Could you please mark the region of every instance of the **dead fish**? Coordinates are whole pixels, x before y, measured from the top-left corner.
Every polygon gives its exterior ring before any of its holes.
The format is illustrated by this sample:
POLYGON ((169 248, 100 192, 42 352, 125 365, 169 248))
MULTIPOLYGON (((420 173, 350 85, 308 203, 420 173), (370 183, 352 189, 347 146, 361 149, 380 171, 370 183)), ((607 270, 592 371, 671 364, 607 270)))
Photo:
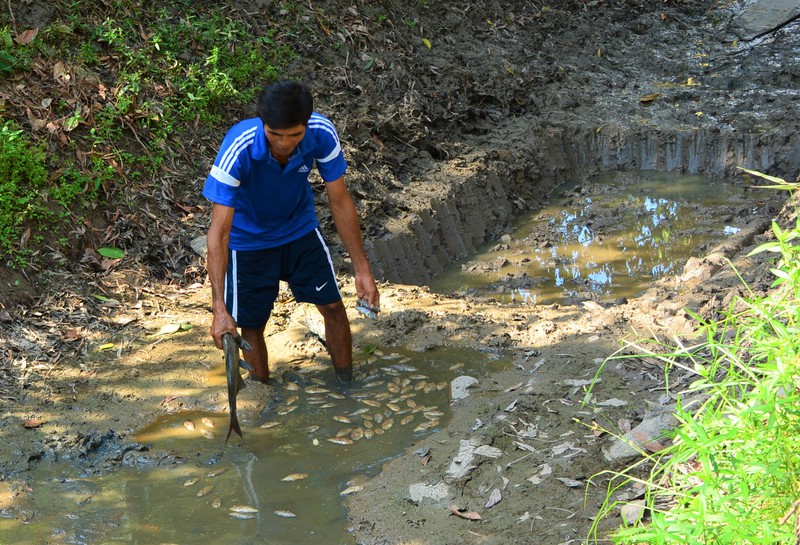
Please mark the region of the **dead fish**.
POLYGON ((387 385, 387 390, 392 393, 399 393, 400 389, 400 385, 395 383, 391 383, 387 385))
POLYGON ((361 402, 371 407, 379 407, 382 405, 377 401, 375 401, 371 399, 362 399, 361 402))
POLYGON ((361 408, 348 415, 351 417, 353 417, 365 414, 365 413, 369 412, 370 408, 361 408))
POLYGON ((376 435, 381 435, 385 433, 385 431, 383 428, 379 427, 374 427, 373 429, 376 435))
POLYGON ((205 429, 200 432, 203 437, 207 439, 213 439, 217 436, 211 431, 205 429))
POLYGON ((461 368, 465 366, 464 365, 463 363, 459 363, 451 366, 449 368, 450 371, 453 371, 461 368))
POLYGON ((424 431, 434 427, 438 425, 440 421, 436 420, 429 420, 420 424, 416 427, 414 429, 415 432, 420 431, 424 431))
POLYGON ((284 388, 287 390, 292 391, 296 391, 300 389, 300 386, 294 382, 288 382, 284 384, 284 388))
POLYGON ((404 417, 400 422, 401 425, 406 425, 413 421, 415 417, 413 416, 415 415, 411 414, 404 417))
POLYGON ((229 515, 230 517, 238 519, 254 519, 256 514, 250 513, 230 512, 229 515))
POLYGON ((335 437, 343 437, 351 434, 354 430, 354 428, 350 427, 346 428, 344 428, 335 434, 335 437))
POLYGON ((263 424, 260 427, 264 429, 267 429, 280 425, 280 422, 276 421, 271 421, 263 424))
POLYGON ((206 474, 206 477, 211 478, 218 476, 226 472, 228 468, 218 468, 211 471, 206 474))
POLYGON ((199 478, 191 478, 187 480, 183 483, 184 488, 185 487, 188 487, 193 485, 199 482, 199 478))
POLYGON ((392 418, 388 418, 382 423, 381 427, 385 430, 389 430, 394 424, 394 419, 392 418))
POLYGON ((417 374, 409 377, 410 379, 415 380, 421 380, 426 379, 429 377, 427 375, 421 374, 417 374))
POLYGON ((309 426, 306 430, 307 433, 313 433, 319 430, 320 426, 316 425, 311 425, 313 426, 309 426))
POLYGON ((436 389, 440 391, 446 388, 447 388, 448 384, 447 382, 441 382, 436 384, 436 389))
POLYGON ((286 482, 292 482, 308 478, 310 474, 304 473, 293 473, 288 475, 281 479, 281 481, 286 482))
POLYGON ((297 516, 293 513, 293 512, 285 510, 275 510, 274 513, 275 515, 286 518, 293 518, 297 516))
POLYGON ((428 419, 431 420, 439 418, 445 414, 443 412, 434 410, 435 411, 426 411, 422 414, 428 419))
POLYGON ((232 512, 249 514, 258 513, 259 510, 257 508, 247 505, 235 505, 230 507, 230 511, 232 512))
POLYGON ((218 509, 221 507, 222 503, 222 499, 218 497, 213 500, 211 505, 212 507, 213 508, 218 509))
POLYGON ((292 412, 298 408, 297 404, 291 406, 285 407, 277 410, 276 413, 277 415, 282 416, 286 415, 292 412))
POLYGON ((233 430, 242 438, 242 434, 236 411, 236 398, 239 391, 246 386, 239 371, 240 367, 245 367, 246 365, 240 357, 239 349, 251 350, 250 345, 239 336, 235 337, 230 333, 226 333, 223 337, 223 349, 225 360, 230 421, 228 432, 226 438, 226 444, 233 430))
POLYGON ((388 408, 394 412, 398 412, 401 410, 399 406, 395 403, 387 403, 387 408, 388 408))
POLYGON ((186 429, 190 431, 193 431, 197 428, 192 420, 184 420, 183 425, 186 429))
POLYGON ((427 385, 427 382, 425 381, 420 381, 414 386, 414 390, 417 391, 424 390, 427 385))
POLYGON ((340 492, 339 496, 346 496, 360 491, 363 490, 363 486, 359 485, 355 485, 347 488, 340 492))
POLYGON ((379 394, 375 395, 373 399, 377 401, 382 401, 392 396, 390 392, 384 392, 379 394))
POLYGON ((334 420, 338 422, 347 424, 351 424, 353 422, 348 417, 340 415, 337 415, 333 417, 334 420))
POLYGON ((329 389, 318 387, 309 387, 305 389, 305 393, 310 394, 318 394, 329 393, 330 391, 329 389))
POLYGON ((200 490, 197 494, 198 497, 203 497, 210 493, 213 489, 213 485, 208 485, 200 490))
POLYGON ((363 438, 364 436, 364 429, 362 428, 356 428, 351 431, 350 436, 350 437, 353 441, 357 441, 363 438))
POLYGON ((208 417, 203 417, 201 420, 202 424, 210 428, 212 428, 216 427, 216 422, 210 418, 208 417))
POLYGON ((375 424, 380 424, 383 422, 384 418, 383 414, 379 413, 377 413, 376 415, 375 413, 373 420, 375 424))
POLYGON ((295 395, 291 396, 286 400, 286 405, 291 405, 295 403, 299 400, 299 396, 295 395))
POLYGON ((411 409, 415 408, 417 406, 417 402, 412 399, 407 399, 406 401, 406 405, 411 409))
POLYGON ((319 408, 324 409, 333 408, 337 406, 337 404, 336 403, 328 402, 330 403, 326 403, 319 406, 319 408))
POLYGON ((339 400, 342 400, 346 398, 344 395, 332 392, 331 392, 327 394, 329 396, 328 397, 339 400))
POLYGON ((327 439, 329 442, 340 445, 350 445, 354 443, 351 439, 344 437, 332 437, 327 439))
POLYGON ((368 429, 369 429, 373 428, 374 424, 371 420, 366 420, 363 422, 363 426, 368 429))
POLYGON ((372 428, 368 428, 364 430, 364 438, 368 440, 370 440, 375 436, 375 432, 372 428))

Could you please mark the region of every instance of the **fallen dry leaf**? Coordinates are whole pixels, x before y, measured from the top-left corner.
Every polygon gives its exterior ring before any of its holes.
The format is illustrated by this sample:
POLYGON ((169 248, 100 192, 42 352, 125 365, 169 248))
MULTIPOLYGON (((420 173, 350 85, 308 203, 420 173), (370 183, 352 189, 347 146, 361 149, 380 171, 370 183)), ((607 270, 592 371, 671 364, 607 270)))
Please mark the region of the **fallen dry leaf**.
POLYGON ((481 515, 476 512, 469 512, 460 510, 459 508, 453 505, 450 508, 451 513, 459 517, 469 520, 481 520, 481 515))
POLYGON ((655 440, 650 439, 642 433, 632 432, 632 436, 640 443, 649 451, 653 453, 659 452, 665 448, 661 443, 655 440))
POLYGON ((14 40, 17 44, 21 45, 25 45, 31 42, 35 38, 38 33, 38 28, 34 28, 32 29, 28 29, 24 31, 15 37, 14 40))

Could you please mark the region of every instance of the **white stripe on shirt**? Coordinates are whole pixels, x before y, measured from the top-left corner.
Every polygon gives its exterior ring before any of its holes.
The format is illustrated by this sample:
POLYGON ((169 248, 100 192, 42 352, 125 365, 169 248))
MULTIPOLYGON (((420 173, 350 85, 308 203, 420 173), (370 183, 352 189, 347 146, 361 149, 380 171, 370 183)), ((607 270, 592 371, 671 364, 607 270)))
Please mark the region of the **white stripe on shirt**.
POLYGON ((228 172, 242 150, 255 141, 255 136, 258 129, 257 126, 245 131, 234 140, 225 152, 220 161, 219 168, 227 172, 228 172))
POLYGON ((240 185, 240 181, 229 174, 229 173, 214 165, 211 170, 210 175, 222 183, 233 187, 237 187, 240 185))

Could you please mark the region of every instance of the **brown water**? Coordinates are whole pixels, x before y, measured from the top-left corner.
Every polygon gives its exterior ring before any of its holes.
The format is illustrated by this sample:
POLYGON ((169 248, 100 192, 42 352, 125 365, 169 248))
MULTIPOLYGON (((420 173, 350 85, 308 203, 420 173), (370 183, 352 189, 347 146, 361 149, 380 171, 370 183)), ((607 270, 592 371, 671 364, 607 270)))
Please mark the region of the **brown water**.
POLYGON ((36 513, 27 525, 15 519, 0 519, 0 544, 5 545, 63 544, 208 545, 283 544, 313 543, 353 545, 340 493, 379 472, 380 466, 447 422, 449 409, 449 381, 463 373, 480 378, 507 365, 498 355, 443 349, 422 354, 394 352, 374 355, 357 368, 365 379, 345 390, 325 381, 330 373, 309 374, 306 389, 291 390, 285 385, 274 385, 279 402, 254 425, 243 425, 244 439, 233 436, 226 447, 227 414, 193 412, 165 416, 139 433, 136 440, 186 459, 186 463, 156 469, 121 468, 101 477, 82 477, 72 465, 39 464, 31 482, 36 513), (327 441, 345 428, 360 428, 364 434, 368 418, 376 435, 343 446, 327 441), (234 506, 247 506, 252 518, 238 519, 231 515, 234 506), (216 435, 207 440, 197 431, 203 429, 216 435), (187 419, 195 424, 194 432, 184 426, 187 419), (302 474, 298 480, 283 480, 292 474, 302 474), (273 427, 261 428, 266 423, 277 423, 273 427))
POLYGON ((433 279, 432 290, 442 293, 480 293, 508 303, 568 303, 587 299, 606 300, 634 296, 645 290, 654 279, 681 272, 686 261, 741 228, 751 217, 750 212, 764 206, 764 199, 775 199, 775 191, 757 190, 738 184, 712 181, 704 177, 654 172, 605 174, 564 189, 541 210, 521 219, 513 231, 501 241, 486 245, 479 253, 451 266, 433 279))

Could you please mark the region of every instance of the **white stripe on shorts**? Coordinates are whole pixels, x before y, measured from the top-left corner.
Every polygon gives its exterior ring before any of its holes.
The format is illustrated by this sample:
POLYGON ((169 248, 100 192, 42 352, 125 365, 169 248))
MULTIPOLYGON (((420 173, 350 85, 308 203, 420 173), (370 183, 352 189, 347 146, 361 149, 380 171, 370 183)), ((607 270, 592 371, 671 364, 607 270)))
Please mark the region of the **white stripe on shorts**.
MULTIPOLYGON (((231 250, 231 265, 232 270, 231 277, 233 280, 232 305, 231 304, 232 310, 231 315, 234 321, 238 321, 238 284, 237 277, 238 273, 237 260, 237 250, 231 250)), ((226 273, 225 278, 225 292, 226 298, 228 291, 228 276, 226 273)))
POLYGON ((317 229, 316 227, 315 232, 326 254, 331 271, 332 276, 334 279, 334 283, 336 287, 340 298, 341 298, 341 292, 339 291, 338 284, 335 280, 336 280, 336 275, 335 270, 329 249, 324 240, 324 239, 318 227, 317 229))

